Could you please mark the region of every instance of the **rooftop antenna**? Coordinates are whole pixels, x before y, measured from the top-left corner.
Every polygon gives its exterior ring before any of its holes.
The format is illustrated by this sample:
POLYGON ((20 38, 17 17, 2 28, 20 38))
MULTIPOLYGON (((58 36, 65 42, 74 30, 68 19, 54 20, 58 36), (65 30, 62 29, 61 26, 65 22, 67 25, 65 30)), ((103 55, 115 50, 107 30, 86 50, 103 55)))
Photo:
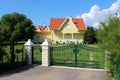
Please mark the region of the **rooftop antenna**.
POLYGON ((72 16, 71 14, 68 18, 71 20, 72 20, 72 16))
POLYGON ((46 22, 43 22, 43 26, 46 26, 45 23, 46 22))

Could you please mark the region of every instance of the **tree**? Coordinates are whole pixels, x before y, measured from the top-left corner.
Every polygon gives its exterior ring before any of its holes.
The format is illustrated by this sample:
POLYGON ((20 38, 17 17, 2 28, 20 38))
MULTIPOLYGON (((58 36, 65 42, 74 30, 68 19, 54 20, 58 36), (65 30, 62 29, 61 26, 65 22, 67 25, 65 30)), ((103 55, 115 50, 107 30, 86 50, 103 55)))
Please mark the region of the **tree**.
POLYGON ((3 61, 3 57, 7 54, 6 53, 4 49, 5 45, 4 46, 1 40, 1 34, 0 36, 0 61, 4 62, 3 61))
POLYGON ((2 41, 5 40, 3 41, 8 43, 6 44, 10 44, 11 61, 13 64, 14 62, 15 57, 14 50, 14 46, 15 42, 27 40, 29 38, 33 38, 34 33, 33 24, 32 26, 32 21, 24 15, 22 14, 20 14, 15 12, 11 14, 7 14, 1 17, 0 24, 0 30, 1 28, 0 32, 1 31, 0 33, 5 36, 1 36, 2 41))
POLYGON ((116 66, 117 60, 120 55, 120 19, 115 17, 109 17, 105 20, 107 21, 100 22, 101 26, 102 27, 98 30, 97 34, 99 41, 100 47, 104 49, 104 51, 105 49, 107 53, 107 57, 108 61, 107 66, 110 71, 110 72, 112 75, 113 77, 114 75, 116 66))
POLYGON ((97 37, 96 39, 95 31, 93 27, 87 27, 87 30, 85 31, 83 40, 85 44, 92 44, 97 42, 97 37))

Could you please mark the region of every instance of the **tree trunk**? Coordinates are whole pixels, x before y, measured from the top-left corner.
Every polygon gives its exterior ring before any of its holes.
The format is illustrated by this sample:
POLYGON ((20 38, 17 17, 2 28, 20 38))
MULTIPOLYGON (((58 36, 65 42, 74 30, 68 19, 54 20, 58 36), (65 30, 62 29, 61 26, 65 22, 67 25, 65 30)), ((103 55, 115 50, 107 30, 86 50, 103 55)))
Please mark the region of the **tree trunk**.
POLYGON ((14 49, 14 40, 12 40, 10 44, 10 49, 11 59, 11 63, 14 63, 15 62, 15 58, 14 49))

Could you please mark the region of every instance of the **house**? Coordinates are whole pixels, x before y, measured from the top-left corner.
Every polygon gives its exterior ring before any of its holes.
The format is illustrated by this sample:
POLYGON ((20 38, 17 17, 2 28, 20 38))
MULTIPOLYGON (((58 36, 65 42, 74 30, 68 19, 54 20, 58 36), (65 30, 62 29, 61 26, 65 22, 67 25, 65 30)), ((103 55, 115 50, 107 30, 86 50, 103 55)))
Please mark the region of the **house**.
POLYGON ((42 42, 47 38, 48 38, 50 42, 51 40, 50 41, 51 37, 51 31, 49 27, 50 26, 41 25, 43 26, 35 26, 35 31, 34 42, 42 42))
MULTIPOLYGON (((49 41, 56 43, 57 42, 62 42, 60 43, 67 42, 83 42, 83 35, 86 30, 87 29, 85 24, 82 18, 76 18, 69 17, 65 18, 51 18, 50 25, 48 26, 40 26, 36 27, 36 37, 37 35, 40 41, 44 41, 46 37, 47 39, 48 37, 49 41)), ((37 37, 36 38, 37 40, 37 37)))

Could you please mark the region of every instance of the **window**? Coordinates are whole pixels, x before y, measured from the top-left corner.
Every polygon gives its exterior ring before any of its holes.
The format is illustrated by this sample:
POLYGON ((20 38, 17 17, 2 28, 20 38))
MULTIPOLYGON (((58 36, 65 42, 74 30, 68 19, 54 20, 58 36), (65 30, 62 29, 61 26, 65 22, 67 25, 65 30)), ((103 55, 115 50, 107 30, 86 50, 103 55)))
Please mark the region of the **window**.
POLYGON ((56 38, 59 39, 59 35, 57 33, 56 38))
POLYGON ((68 23, 66 26, 69 30, 71 27, 68 23))
POLYGON ((72 35, 70 34, 66 34, 65 37, 65 39, 72 39, 72 35))
POLYGON ((78 39, 78 34, 74 34, 74 39, 78 39))

